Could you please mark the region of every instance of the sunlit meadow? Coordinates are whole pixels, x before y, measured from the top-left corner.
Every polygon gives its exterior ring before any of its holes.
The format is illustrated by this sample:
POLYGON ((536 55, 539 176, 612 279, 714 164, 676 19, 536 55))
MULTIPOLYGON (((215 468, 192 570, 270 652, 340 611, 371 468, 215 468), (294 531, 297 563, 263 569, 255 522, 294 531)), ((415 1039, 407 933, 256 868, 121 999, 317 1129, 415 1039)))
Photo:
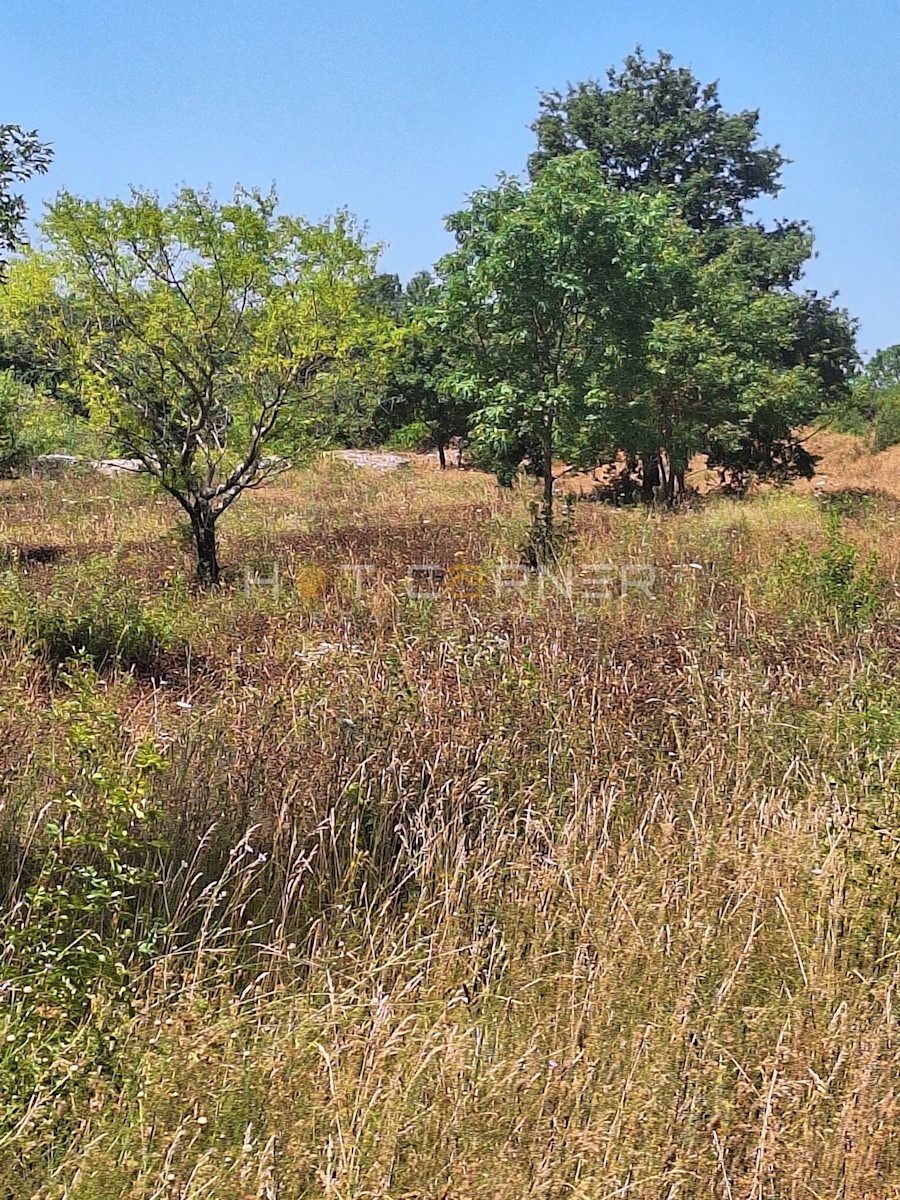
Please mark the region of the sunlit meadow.
POLYGON ((487 476, 416 463, 386 474, 326 462, 243 498, 222 524, 223 587, 201 595, 175 508, 135 479, 20 480, 0 484, 0 770, 0 881, 5 911, 0 1006, 0 1196, 63 1200, 334 1200, 696 1198, 799 1200, 900 1196, 898 833, 898 499, 832 487, 830 496, 775 490, 739 503, 711 495, 684 512, 663 513, 578 500, 565 515, 553 580, 515 574, 528 538, 530 487, 501 491, 487 476), (418 595, 406 576, 414 563, 441 567, 433 595, 418 595), (653 566, 652 592, 618 586, 622 566, 653 566))

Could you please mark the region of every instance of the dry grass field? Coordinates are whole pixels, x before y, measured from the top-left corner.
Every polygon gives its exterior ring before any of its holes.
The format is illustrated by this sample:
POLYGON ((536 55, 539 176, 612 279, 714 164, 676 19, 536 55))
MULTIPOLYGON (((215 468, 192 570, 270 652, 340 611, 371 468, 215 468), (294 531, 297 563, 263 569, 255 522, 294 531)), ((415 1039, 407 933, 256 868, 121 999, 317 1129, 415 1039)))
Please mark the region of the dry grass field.
POLYGON ((12 1200, 614 1200, 855 1200, 900 1197, 900 811, 899 631, 900 485, 896 456, 854 457, 853 441, 821 434, 825 483, 733 501, 713 496, 676 515, 577 502, 560 558, 542 580, 518 570, 529 521, 527 486, 505 493, 475 471, 437 472, 427 460, 385 475, 326 462, 242 499, 222 523, 225 586, 197 595, 175 509, 134 479, 22 480, 0 484, 0 877, 4 918, 0 991, 0 1196, 12 1200))

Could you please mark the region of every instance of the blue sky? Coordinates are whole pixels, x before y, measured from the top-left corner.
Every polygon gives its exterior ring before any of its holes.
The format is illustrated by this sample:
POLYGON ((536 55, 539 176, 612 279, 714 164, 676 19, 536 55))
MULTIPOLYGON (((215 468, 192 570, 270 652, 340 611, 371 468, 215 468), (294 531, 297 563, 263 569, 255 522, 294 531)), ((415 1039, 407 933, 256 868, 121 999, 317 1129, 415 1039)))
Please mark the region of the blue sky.
POLYGON ((284 208, 316 219, 345 205, 367 222, 372 238, 389 243, 382 266, 405 277, 433 262, 450 245, 441 220, 501 171, 522 171, 531 148, 539 92, 601 74, 641 43, 649 54, 665 48, 703 80, 718 78, 726 108, 761 108, 763 136, 791 158, 781 196, 759 213, 810 219, 816 232, 818 257, 807 274, 808 284, 825 292, 840 290, 842 302, 861 320, 860 346, 866 353, 900 340, 897 285, 900 280, 900 106, 895 95, 900 31, 894 0, 759 0, 751 6, 704 0, 361 0, 152 0, 4 0, 0 121, 37 128, 56 148, 52 173, 27 187, 33 214, 62 187, 90 197, 123 194, 132 183, 168 194, 184 182, 227 195, 236 183, 266 187, 275 181, 284 208))

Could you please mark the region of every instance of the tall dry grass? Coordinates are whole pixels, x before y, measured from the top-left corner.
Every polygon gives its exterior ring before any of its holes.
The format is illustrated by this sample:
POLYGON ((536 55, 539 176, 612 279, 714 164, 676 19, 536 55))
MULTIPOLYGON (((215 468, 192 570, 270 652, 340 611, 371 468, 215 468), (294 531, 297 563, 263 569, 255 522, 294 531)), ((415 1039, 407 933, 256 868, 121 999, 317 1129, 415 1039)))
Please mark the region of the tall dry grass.
MULTIPOLYGON (((416 471, 378 478, 325 467, 241 503, 225 540, 234 581, 212 597, 190 592, 183 547, 168 535, 172 513, 132 484, 6 485, 0 519, 9 568, 0 683, 2 879, 10 927, 28 916, 61 789, 97 811, 97 779, 71 762, 75 735, 92 737, 85 762, 117 763, 134 795, 135 746, 150 740, 164 758, 123 838, 122 860, 151 869, 111 904, 134 946, 155 930, 152 953, 128 959, 124 986, 101 983, 63 1038, 60 1011, 16 983, 25 965, 8 947, 0 1013, 0 1075, 10 1099, 0 1138, 0 1178, 9 1196, 80 1200, 336 1198, 851 1198, 900 1196, 896 987, 898 968, 896 522, 889 500, 851 505, 835 519, 816 498, 785 493, 668 516, 579 504, 565 567, 653 563, 656 595, 597 600, 554 586, 494 590, 490 569, 514 559, 527 529, 527 495, 501 495, 480 475, 416 471), (48 596, 61 624, 98 594, 122 620, 147 621, 173 655, 148 673, 124 661, 120 624, 102 625, 109 655, 61 668, 25 618, 48 596), (410 599, 402 579, 407 563, 479 564, 486 573, 433 599, 410 599), (242 563, 269 577, 277 560, 282 591, 243 586, 242 563), (372 564, 360 595, 342 563, 372 564), (92 696, 71 707, 81 679, 92 696)), ((104 907, 83 919, 103 926, 104 907)))

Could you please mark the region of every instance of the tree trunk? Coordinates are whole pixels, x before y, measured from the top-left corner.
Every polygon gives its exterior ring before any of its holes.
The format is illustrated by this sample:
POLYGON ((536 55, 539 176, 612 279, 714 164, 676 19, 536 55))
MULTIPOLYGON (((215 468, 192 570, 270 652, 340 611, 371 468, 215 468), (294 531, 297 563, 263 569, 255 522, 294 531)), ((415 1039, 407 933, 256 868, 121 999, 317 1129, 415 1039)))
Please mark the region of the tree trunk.
POLYGON ((439 439, 437 443, 437 448, 439 457, 440 469, 445 471, 446 467, 446 458, 445 445, 443 439, 439 439))
POLYGON ((668 503, 671 481, 667 469, 667 458, 662 452, 658 452, 655 456, 656 476, 657 482, 653 489, 653 504, 668 503))
POLYGON ((552 452, 553 447, 552 430, 546 426, 542 440, 543 460, 543 499, 541 516, 543 527, 543 532, 549 546, 553 523, 553 475, 552 452))
POLYGON ((651 504, 657 494, 656 490, 660 484, 660 463, 658 451, 653 453, 641 456, 641 466, 642 470, 641 487, 642 497, 646 503, 651 504))
POLYGON ((663 476, 665 483, 664 493, 666 505, 669 509, 674 508, 683 495, 686 467, 669 455, 667 459, 668 472, 663 467, 663 476))
POLYGON ((676 496, 679 501, 683 499, 685 491, 685 482, 686 468, 679 468, 674 472, 675 480, 675 492, 676 496))
POLYGON ((191 521, 197 553, 197 578, 201 586, 208 587, 217 585, 219 581, 219 567, 217 555, 215 523, 216 515, 208 508, 195 508, 191 516, 191 521))

